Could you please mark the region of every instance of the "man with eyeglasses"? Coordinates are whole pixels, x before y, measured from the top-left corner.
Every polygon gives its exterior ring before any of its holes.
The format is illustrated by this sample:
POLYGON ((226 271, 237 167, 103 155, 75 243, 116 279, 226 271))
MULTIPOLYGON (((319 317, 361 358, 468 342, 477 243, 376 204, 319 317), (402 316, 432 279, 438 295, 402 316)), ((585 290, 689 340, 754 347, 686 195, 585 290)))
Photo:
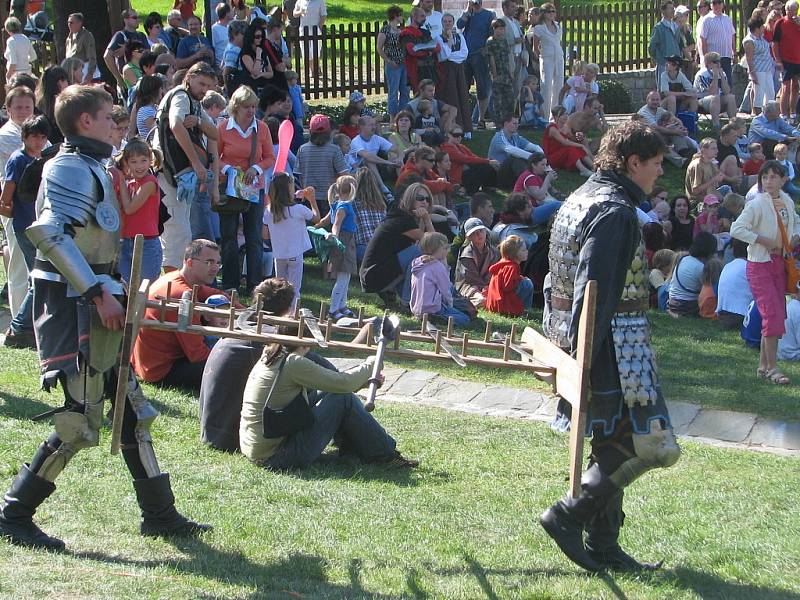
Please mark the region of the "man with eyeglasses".
POLYGON ((736 31, 731 19, 724 11, 724 0, 711 0, 711 13, 704 17, 698 28, 698 41, 699 53, 701 57, 711 52, 719 53, 721 67, 725 74, 729 83, 733 81, 732 76, 732 58, 735 54, 736 44, 736 31))
POLYGON ((132 41, 137 40, 141 42, 145 48, 149 47, 147 37, 144 33, 137 30, 139 25, 139 18, 138 14, 135 10, 129 9, 121 12, 124 25, 123 29, 115 33, 112 37, 106 49, 103 57, 106 65, 111 73, 114 77, 120 89, 127 89, 122 74, 125 63, 125 57, 124 53, 126 44, 132 41))
POLYGON ((84 63, 83 84, 90 84, 94 78, 99 80, 101 76, 99 69, 97 67, 97 58, 95 46, 95 40, 93 34, 84 27, 84 17, 82 13, 73 13, 68 16, 68 21, 67 21, 69 33, 66 38, 65 57, 69 58, 73 57, 81 59, 84 63))
MULTIPOLYGON (((186 333, 141 328, 135 343, 131 362, 140 380, 199 391, 204 367, 210 351, 202 336, 186 333)), ((148 300, 155 301, 166 299, 180 300, 185 292, 191 293, 194 285, 198 286, 197 300, 203 302, 210 296, 219 294, 219 290, 211 287, 221 267, 221 257, 218 245, 206 239, 196 239, 186 248, 181 269, 167 273, 151 284, 148 300)), ((145 319, 159 319, 159 309, 148 308, 145 312, 145 319)), ((165 318, 166 322, 177 322, 178 316, 174 311, 168 311, 165 318)), ((200 316, 195 315, 191 324, 200 325, 200 316)))

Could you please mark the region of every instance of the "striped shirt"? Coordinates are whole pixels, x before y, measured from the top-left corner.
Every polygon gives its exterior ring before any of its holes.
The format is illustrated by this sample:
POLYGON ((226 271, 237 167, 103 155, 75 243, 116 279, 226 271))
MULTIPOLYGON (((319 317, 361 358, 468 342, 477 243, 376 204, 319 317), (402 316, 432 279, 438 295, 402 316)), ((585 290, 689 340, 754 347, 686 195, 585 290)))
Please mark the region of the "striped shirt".
POLYGON ((758 38, 754 37, 751 32, 747 35, 742 42, 752 42, 754 47, 752 70, 756 73, 771 73, 774 67, 774 63, 769 42, 762 36, 758 38))
POLYGON ((703 18, 699 28, 699 37, 706 40, 705 52, 717 52, 723 58, 733 58, 733 45, 732 41, 735 34, 735 29, 729 16, 725 14, 715 15, 710 13, 703 18))

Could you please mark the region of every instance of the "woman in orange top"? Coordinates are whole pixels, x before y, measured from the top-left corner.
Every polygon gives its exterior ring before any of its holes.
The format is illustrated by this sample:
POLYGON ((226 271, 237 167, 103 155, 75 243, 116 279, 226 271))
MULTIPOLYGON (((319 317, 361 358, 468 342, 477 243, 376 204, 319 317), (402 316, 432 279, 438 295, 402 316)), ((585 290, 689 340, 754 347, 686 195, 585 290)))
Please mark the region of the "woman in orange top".
MULTIPOLYGON (((264 171, 274 164, 273 143, 267 126, 256 119, 255 115, 258 97, 250 87, 243 86, 234 91, 228 106, 229 117, 218 124, 221 181, 226 182, 232 169, 243 171, 242 181, 246 187, 256 189, 255 196, 246 198, 251 201, 249 209, 242 213, 247 262, 247 293, 262 281, 262 224, 264 208, 264 171), (254 153, 252 135, 257 135, 254 153)), ((239 289, 241 272, 237 239, 240 213, 228 214, 220 213, 222 271, 222 289, 239 289)))

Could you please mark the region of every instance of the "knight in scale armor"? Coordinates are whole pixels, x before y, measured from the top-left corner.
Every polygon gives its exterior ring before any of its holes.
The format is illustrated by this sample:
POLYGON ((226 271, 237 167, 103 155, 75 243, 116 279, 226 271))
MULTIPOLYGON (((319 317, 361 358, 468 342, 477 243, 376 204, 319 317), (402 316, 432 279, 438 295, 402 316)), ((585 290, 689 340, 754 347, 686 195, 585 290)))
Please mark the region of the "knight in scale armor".
MULTIPOLYGON (((596 318, 590 372, 590 394, 585 435, 591 436, 591 453, 578 498, 568 495, 543 513, 539 522, 568 558, 590 572, 606 569, 632 571, 657 569, 661 563, 641 563, 622 550, 618 541, 624 515, 622 508, 625 488, 648 470, 675 465, 680 454, 659 383, 654 352, 650 344, 648 271, 636 208, 651 191, 656 180, 662 173, 661 162, 668 149, 659 134, 647 125, 633 121, 613 128, 603 137, 597 161, 600 170, 566 200, 553 223, 549 256, 551 285, 550 302, 544 329, 549 338, 567 352, 575 352, 586 282, 597 280, 596 318)), ((562 399, 553 425, 560 430, 568 430, 571 408, 562 399)))
MULTIPOLYGON (((120 210, 111 180, 103 164, 111 155, 112 97, 100 88, 72 85, 60 94, 55 105, 55 118, 66 139, 60 153, 45 164, 36 207, 37 220, 25 231, 38 250, 32 275, 34 282, 34 326, 41 364, 42 387, 48 391, 58 384, 66 397, 64 407, 53 416, 55 431, 40 445, 29 464, 23 464, 5 497, 0 514, 0 535, 17 544, 61 550, 65 543, 42 532, 32 519, 37 507, 55 491, 54 481, 80 449, 99 445, 99 432, 103 421, 104 389, 116 389, 116 369, 125 321, 123 282, 113 277, 120 239, 120 210)), ((186 519, 176 510, 168 474, 160 471, 153 449, 149 427, 158 414, 144 396, 133 374, 128 378, 128 396, 125 405, 121 439, 122 455, 131 474, 142 517, 140 533, 153 536, 193 535, 211 528, 186 519)))

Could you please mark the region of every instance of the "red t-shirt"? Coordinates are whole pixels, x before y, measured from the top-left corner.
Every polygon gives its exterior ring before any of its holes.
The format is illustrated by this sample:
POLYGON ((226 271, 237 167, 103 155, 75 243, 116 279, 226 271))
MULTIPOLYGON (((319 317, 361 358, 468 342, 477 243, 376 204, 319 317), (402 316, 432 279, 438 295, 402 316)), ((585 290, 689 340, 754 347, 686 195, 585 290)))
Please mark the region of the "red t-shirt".
POLYGON ((540 176, 531 173, 527 168, 518 178, 515 183, 513 190, 513 192, 525 192, 526 186, 530 186, 541 187, 544 181, 540 176))
POLYGON ((773 37, 773 41, 777 46, 781 61, 796 64, 800 64, 800 25, 788 17, 783 17, 776 23, 773 37))
POLYGON ((128 193, 132 196, 149 181, 155 185, 155 190, 138 210, 132 214, 123 214, 122 238, 132 238, 139 234, 149 237, 158 236, 160 197, 158 181, 154 175, 150 174, 139 180, 134 179, 127 182, 128 193))
POLYGON ((180 11, 182 20, 187 21, 194 13, 196 6, 195 0, 176 0, 174 4, 174 9, 178 9, 180 11))
POLYGON ((758 161, 752 159, 748 159, 743 163, 742 168, 744 175, 757 175, 759 172, 765 161, 764 160, 758 161))
MULTIPOLYGON (((131 363, 137 375, 146 382, 157 382, 163 380, 168 374, 176 360, 186 358, 193 363, 204 362, 211 352, 201 335, 144 328, 139 331, 133 350, 131 363)), ((159 300, 166 297, 168 285, 171 281, 170 298, 180 299, 184 291, 191 291, 192 287, 178 270, 163 275, 152 284, 149 291, 149 300, 159 300)), ((203 302, 210 296, 221 292, 211 287, 202 285, 198 289, 197 300, 203 302)), ((159 308, 146 308, 145 319, 159 320, 159 308)), ((177 322, 177 312, 173 310, 166 313, 165 320, 169 322, 177 322)), ((199 325, 201 317, 197 314, 193 314, 192 324, 199 325)))

